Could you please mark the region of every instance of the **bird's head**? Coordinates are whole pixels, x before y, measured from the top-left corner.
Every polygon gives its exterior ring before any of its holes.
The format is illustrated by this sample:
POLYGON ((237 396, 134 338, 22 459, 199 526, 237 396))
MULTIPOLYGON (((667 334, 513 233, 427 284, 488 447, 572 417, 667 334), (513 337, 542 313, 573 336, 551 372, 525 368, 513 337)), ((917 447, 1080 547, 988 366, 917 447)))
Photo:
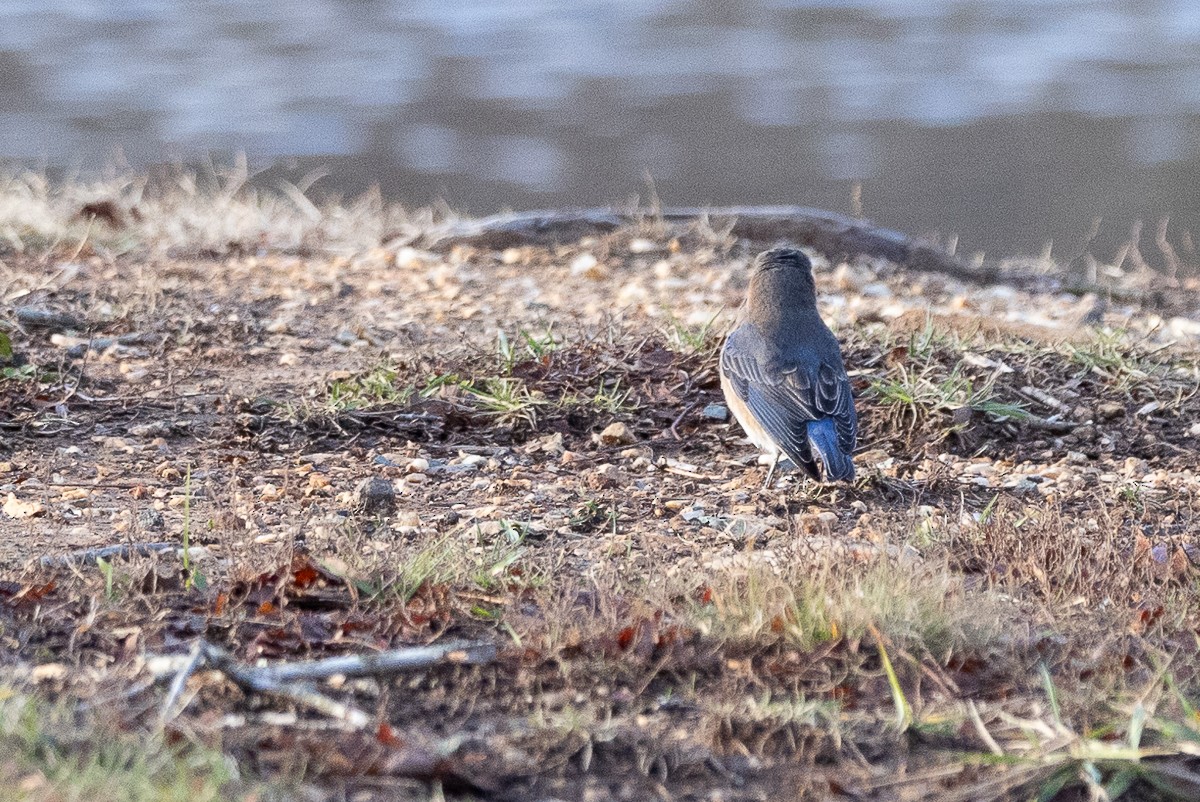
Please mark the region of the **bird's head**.
POLYGON ((773 299, 782 304, 815 303, 815 284, 810 260, 801 250, 789 247, 778 247, 760 253, 755 259, 751 272, 749 293, 753 303, 756 296, 773 299))

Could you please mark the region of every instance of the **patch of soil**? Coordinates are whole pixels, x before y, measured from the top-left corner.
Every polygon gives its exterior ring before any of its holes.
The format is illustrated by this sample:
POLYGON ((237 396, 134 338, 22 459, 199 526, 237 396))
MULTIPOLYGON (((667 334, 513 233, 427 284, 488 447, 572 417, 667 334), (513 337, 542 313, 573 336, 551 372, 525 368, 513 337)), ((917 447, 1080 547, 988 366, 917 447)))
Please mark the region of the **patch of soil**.
MULTIPOLYGON (((1024 709, 1042 687, 1035 665, 1045 659, 1079 683, 1109 669, 1133 680, 1151 670, 1143 652, 1113 638, 1053 643, 1028 629, 984 647, 907 652, 895 641, 831 632, 823 643, 789 641, 790 619, 768 620, 744 636, 712 633, 686 611, 725 603, 710 585, 740 566, 805 566, 816 555, 855 566, 911 551, 924 564, 943 562, 963 593, 1002 587, 1020 621, 1074 597, 1108 611, 1078 628, 1094 633, 1118 618, 1165 649, 1195 626, 1200 605, 1153 612, 1193 578, 1200 495, 1197 343, 1162 337, 1161 326, 1135 306, 1093 314, 1092 300, 973 287, 872 262, 817 266, 823 307, 843 342, 863 425, 855 486, 817 486, 794 475, 763 490, 764 467, 724 410, 715 367, 721 333, 744 290, 745 249, 699 238, 686 248, 623 229, 577 245, 438 252, 379 249, 354 257, 259 255, 204 261, 89 260, 62 285, 53 262, 16 262, 22 305, 58 309, 83 322, 79 329, 17 330, 13 338, 28 369, 0 380, 0 520, 2 664, 32 685, 35 664, 64 664, 39 690, 72 699, 114 698, 131 728, 163 695, 146 671, 147 657, 184 654, 199 637, 245 661, 313 659, 457 638, 498 642, 500 656, 488 666, 442 666, 401 679, 345 681, 320 692, 371 713, 378 726, 353 731, 291 701, 247 694, 219 676, 194 676, 188 708, 172 726, 216 739, 253 773, 304 778, 334 798, 385 799, 430 788, 487 799, 626 799, 921 798, 916 788, 887 778, 955 764, 946 754, 983 747, 965 728, 923 741, 888 730, 894 703, 880 652, 890 642, 908 697, 930 705, 969 699, 1024 709), (190 563, 171 553, 115 561, 108 579, 92 559, 67 570, 39 567, 39 559, 108 545, 187 542, 190 563), (363 483, 383 479, 385 491, 365 510, 363 483), (1119 324, 1125 335, 1098 334, 1094 324, 1119 324)), ((983 770, 962 764, 935 782, 968 787, 983 770)))

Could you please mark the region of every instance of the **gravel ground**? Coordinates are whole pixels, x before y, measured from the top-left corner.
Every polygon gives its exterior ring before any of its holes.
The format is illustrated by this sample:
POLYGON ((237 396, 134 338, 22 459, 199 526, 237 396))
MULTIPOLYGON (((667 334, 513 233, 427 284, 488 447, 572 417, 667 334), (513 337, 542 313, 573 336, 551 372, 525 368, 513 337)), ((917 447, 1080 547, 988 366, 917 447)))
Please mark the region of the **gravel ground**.
MULTIPOLYGON (((1200 506, 1200 320, 1196 285, 1139 272, 1110 276, 1113 296, 1056 292, 1051 269, 1037 286, 979 286, 870 259, 815 263, 822 311, 843 344, 863 423, 856 484, 819 486, 790 471, 763 489, 765 468, 723 406, 714 357, 742 296, 754 248, 701 224, 673 232, 647 223, 561 245, 486 250, 462 245, 304 248, 149 249, 117 256, 100 246, 2 257, 0 311, 16 353, 0 382, 0 556, 4 662, 17 686, 60 700, 121 696, 129 730, 164 691, 151 667, 202 637, 244 659, 325 657, 459 637, 499 643, 501 655, 489 666, 440 668, 408 680, 355 680, 323 689, 372 713, 371 728, 331 721, 295 700, 247 696, 213 671, 191 676, 187 706, 170 725, 227 751, 252 776, 291 777, 310 798, 428 798, 431 790, 491 799, 608 799, 927 798, 931 782, 950 798, 1001 798, 1047 781, 1065 762, 1044 761, 1031 773, 962 759, 1019 742, 1015 721, 1047 722, 1046 675, 1062 695, 1057 722, 1078 741, 1130 695, 1162 678, 1155 656, 1190 648, 1200 612, 1194 576, 1200 506), (104 546, 187 542, 187 561, 177 551, 63 568, 63 555, 104 546)), ((1048 737, 1036 743, 1041 756, 1066 754, 1048 737)), ((1177 664, 1176 682, 1190 688, 1192 667, 1177 664)))

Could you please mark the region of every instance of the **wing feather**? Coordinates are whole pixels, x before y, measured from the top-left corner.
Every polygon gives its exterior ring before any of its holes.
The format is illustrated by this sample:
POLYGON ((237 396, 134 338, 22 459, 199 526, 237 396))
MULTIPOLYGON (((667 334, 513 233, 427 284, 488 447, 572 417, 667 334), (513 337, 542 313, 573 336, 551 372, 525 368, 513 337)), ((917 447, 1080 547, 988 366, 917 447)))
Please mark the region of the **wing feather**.
POLYGON ((779 447, 794 462, 811 472, 814 461, 807 435, 807 423, 827 417, 834 420, 839 446, 848 454, 853 453, 857 438, 857 422, 851 389, 843 365, 827 359, 812 366, 798 361, 770 367, 760 356, 764 351, 755 340, 757 333, 743 325, 730 334, 721 355, 721 367, 740 398, 779 447))

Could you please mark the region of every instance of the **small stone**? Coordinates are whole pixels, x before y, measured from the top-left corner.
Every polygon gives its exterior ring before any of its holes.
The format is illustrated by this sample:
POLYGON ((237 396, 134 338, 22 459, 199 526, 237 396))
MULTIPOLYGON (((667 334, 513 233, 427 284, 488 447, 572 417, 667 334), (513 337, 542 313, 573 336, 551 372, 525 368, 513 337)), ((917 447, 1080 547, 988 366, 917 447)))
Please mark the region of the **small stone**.
POLYGON ((799 513, 792 517, 801 532, 809 534, 817 533, 830 534, 838 520, 835 513, 827 511, 818 513, 799 513))
POLYGON ((367 515, 388 515, 393 511, 396 505, 396 496, 395 489, 391 481, 381 477, 372 477, 362 481, 355 490, 355 504, 361 512, 367 515))
POLYGON ((1195 423, 1191 425, 1188 431, 1188 434, 1193 437, 1200 437, 1200 423, 1195 423))
POLYGON ((147 507, 140 510, 138 514, 138 524, 141 529, 147 531, 161 531, 165 529, 165 519, 161 512, 151 507, 147 507))
POLYGON ((1144 405, 1137 410, 1135 414, 1138 416, 1146 416, 1158 410, 1162 405, 1157 401, 1153 401, 1144 405))
POLYGON ((349 329, 343 328, 335 335, 335 341, 343 345, 351 345, 357 342, 359 338, 357 334, 349 329))
POLYGON ((571 263, 569 268, 572 275, 588 275, 598 267, 599 262, 593 254, 585 252, 578 255, 571 263))
POLYGON ((1125 410, 1122 404, 1114 402, 1105 402, 1098 405, 1096 410, 1098 417, 1102 420, 1110 420, 1124 415, 1125 410))
POLYGON ((1014 494, 1022 495, 1037 494, 1039 485, 1027 478, 1023 478, 1008 487, 1014 494))
POLYGON ((1124 463, 1124 472, 1126 476, 1131 476, 1145 475, 1149 470, 1149 465, 1145 460, 1134 457, 1127 457, 1124 463))
POLYGON ((561 456, 565 450, 563 443, 563 436, 561 432, 556 432, 537 439, 532 442, 525 447, 526 453, 545 453, 554 456, 561 456))
POLYGON ((702 414, 704 418, 719 421, 726 421, 729 417, 729 410, 724 404, 716 403, 712 403, 705 407, 702 414))
POLYGON ((425 474, 429 469, 430 465, 429 460, 417 456, 409 461, 406 469, 408 473, 416 473, 425 474))
POLYGON ((590 489, 596 490, 616 488, 625 482, 625 478, 621 470, 615 465, 604 463, 587 472, 585 476, 585 480, 590 489))
POLYGON ((17 322, 30 329, 42 329, 52 331, 63 331, 67 330, 80 331, 87 328, 82 321, 67 313, 41 309, 30 306, 16 308, 15 315, 17 322))
POLYGON ((630 445, 637 441, 635 436, 625 423, 619 421, 611 424, 604 429, 598 436, 598 442, 603 445, 630 445))
POLYGON ((127 432, 134 437, 147 438, 157 437, 169 434, 171 429, 170 424, 164 421, 153 421, 148 423, 132 426, 127 432))

